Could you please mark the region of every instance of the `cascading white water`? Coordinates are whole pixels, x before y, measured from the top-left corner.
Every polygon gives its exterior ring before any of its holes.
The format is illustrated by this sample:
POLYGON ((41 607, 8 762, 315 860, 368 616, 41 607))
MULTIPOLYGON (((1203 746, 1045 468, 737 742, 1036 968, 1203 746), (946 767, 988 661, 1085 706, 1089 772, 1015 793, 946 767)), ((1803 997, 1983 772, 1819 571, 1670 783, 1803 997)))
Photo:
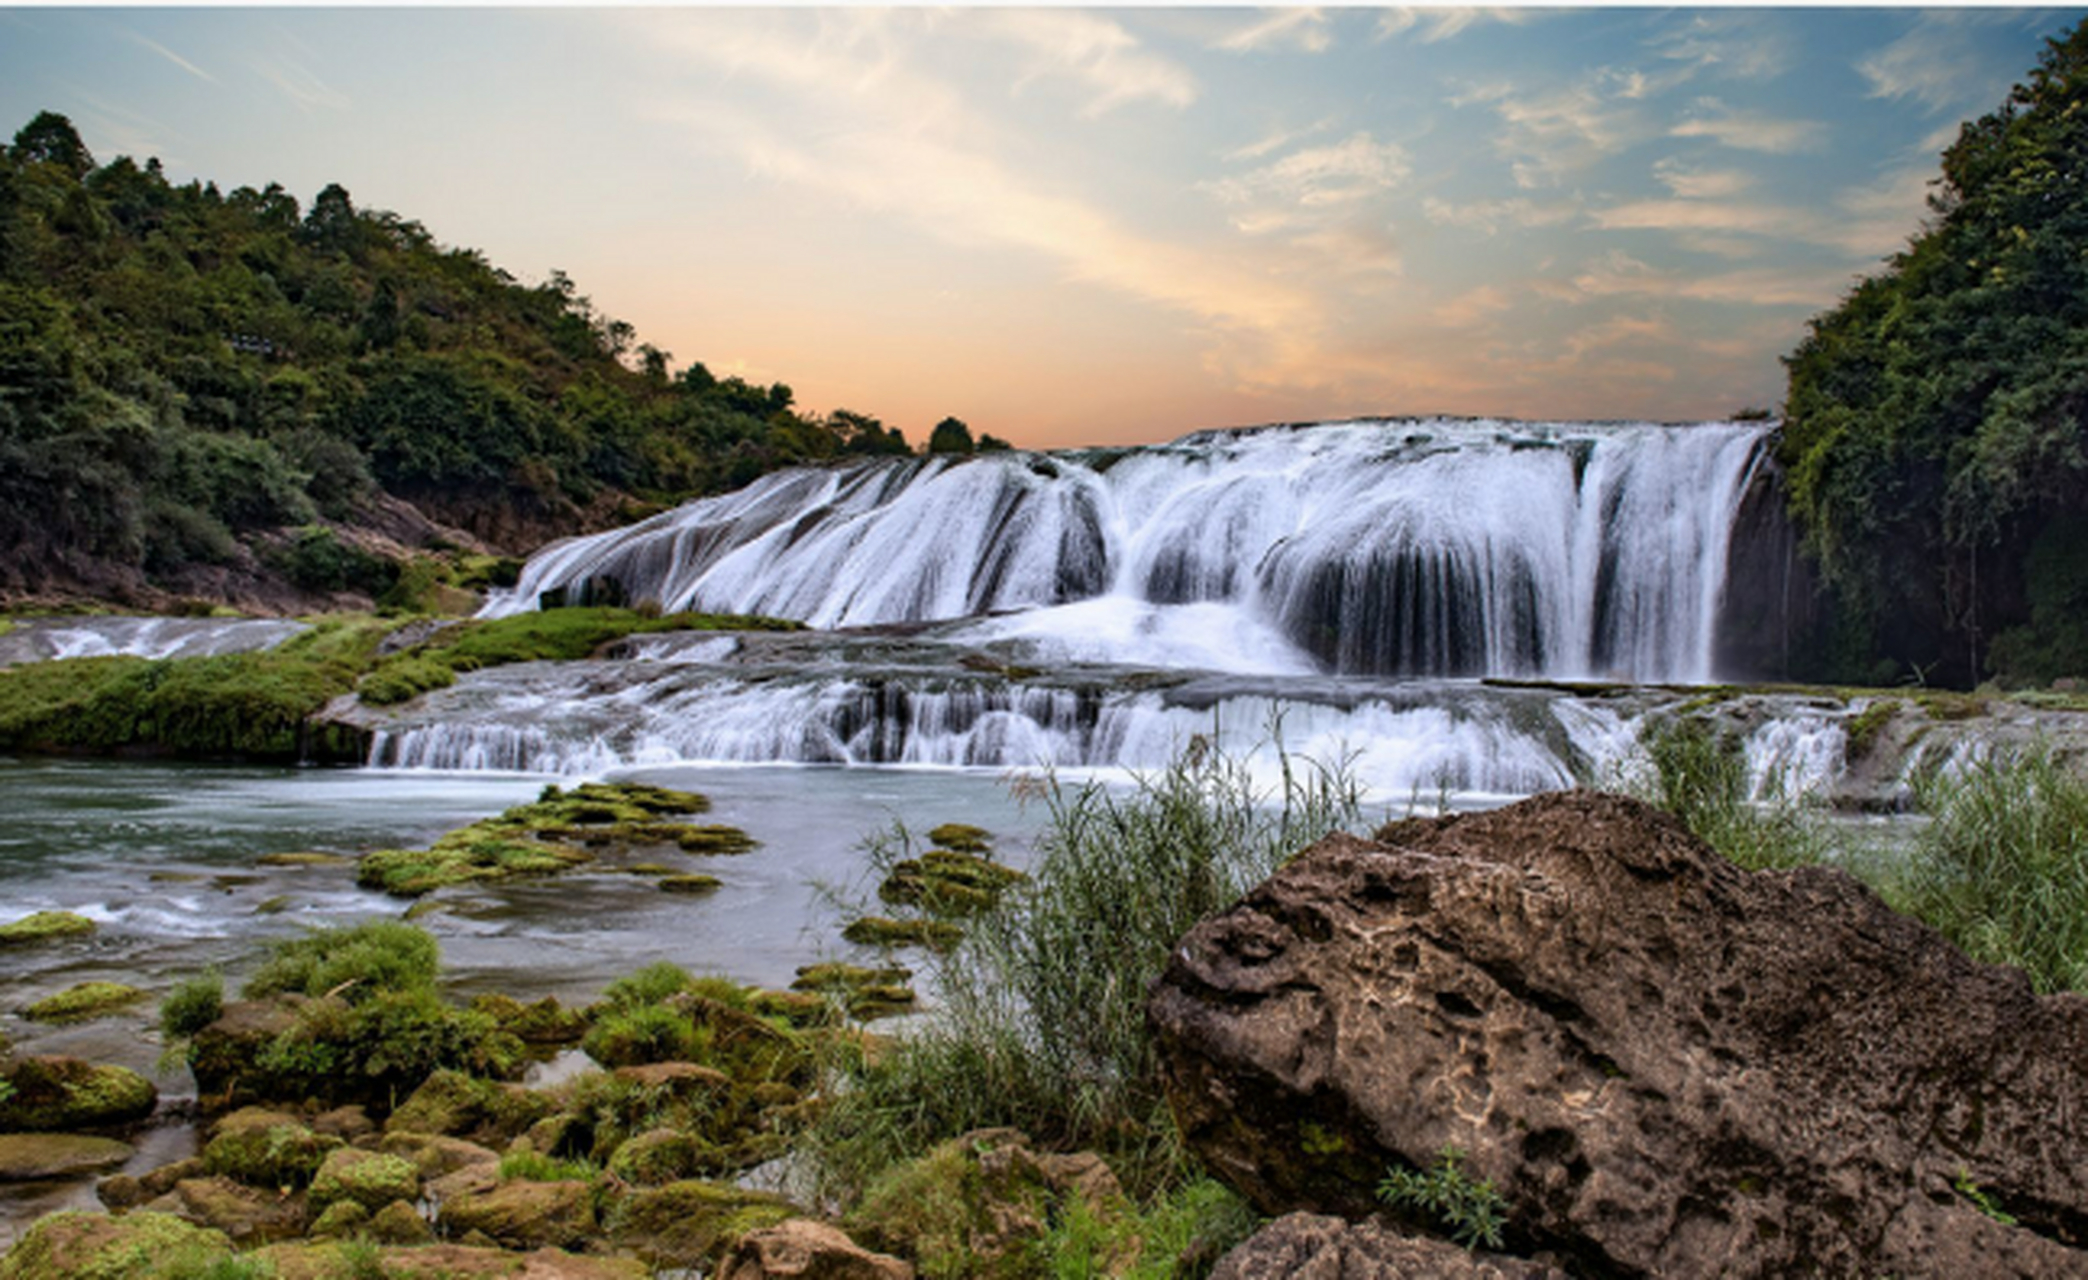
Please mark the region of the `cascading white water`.
MULTIPOLYGON (((1127 608, 1203 606, 1202 627, 1257 637, 1255 671, 1303 663, 1344 674, 1509 675, 1686 682, 1712 679, 1712 649, 1732 521, 1765 431, 1759 424, 1600 425, 1411 420, 1203 434, 1166 446, 1103 454, 898 460, 777 473, 735 493, 697 501, 627 529, 557 544, 532 559, 516 589, 487 605, 494 616, 533 608, 540 593, 606 579, 666 607, 790 616, 820 627, 939 620, 1113 598, 1127 608)), ((1093 616, 1027 621, 1032 637, 1093 641, 1093 616)))

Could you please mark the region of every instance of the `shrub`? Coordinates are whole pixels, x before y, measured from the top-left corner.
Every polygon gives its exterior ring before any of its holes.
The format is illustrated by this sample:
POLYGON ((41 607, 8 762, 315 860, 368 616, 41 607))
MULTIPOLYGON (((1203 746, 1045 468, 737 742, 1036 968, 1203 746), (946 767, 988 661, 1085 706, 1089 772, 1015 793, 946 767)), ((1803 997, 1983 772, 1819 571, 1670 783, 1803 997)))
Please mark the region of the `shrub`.
POLYGON ((1453 1239, 1470 1250, 1481 1246, 1500 1249, 1508 1205, 1490 1180, 1473 1180, 1462 1171, 1463 1152, 1452 1145, 1442 1148, 1436 1164, 1427 1170, 1391 1169, 1378 1187, 1378 1198, 1390 1207, 1418 1212, 1429 1222, 1449 1232, 1453 1239))
MULTIPOLYGON (((942 1014, 851 1081, 826 1114, 818 1138, 825 1173, 841 1190, 859 1188, 880 1169, 973 1128, 1018 1127, 1044 1143, 1097 1147, 1130 1185, 1144 1190, 1180 1181, 1190 1169, 1159 1087, 1156 1053, 1143 1018, 1146 995, 1179 938, 1203 917, 1229 905, 1298 849, 1360 819, 1355 783, 1345 769, 1285 758, 1282 791, 1271 796, 1255 785, 1244 763, 1200 745, 1157 773, 1138 778, 1128 794, 1091 783, 1070 791, 1051 778, 1042 783, 1048 813, 1032 878, 1008 888, 998 905, 975 916, 967 935, 937 966, 942 1014)), ((886 845, 875 858, 888 866, 895 852, 886 845)))
POLYGON ((659 961, 612 982, 603 990, 603 1003, 618 1009, 629 1009, 659 1003, 672 996, 691 989, 693 980, 685 970, 670 962, 659 961))

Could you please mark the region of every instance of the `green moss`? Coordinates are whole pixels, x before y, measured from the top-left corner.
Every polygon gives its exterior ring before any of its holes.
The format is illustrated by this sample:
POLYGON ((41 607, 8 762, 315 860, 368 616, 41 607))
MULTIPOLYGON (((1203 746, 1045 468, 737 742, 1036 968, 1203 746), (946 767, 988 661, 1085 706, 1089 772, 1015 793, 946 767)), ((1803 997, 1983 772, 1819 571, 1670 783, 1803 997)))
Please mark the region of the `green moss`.
POLYGON ((759 847, 759 843, 739 828, 721 825, 692 826, 684 829, 677 837, 677 842, 685 852, 709 855, 735 855, 745 853, 759 847))
POLYGON ((431 989, 439 964, 439 949, 433 936, 418 928, 398 922, 377 920, 350 927, 316 930, 303 937, 277 943, 270 958, 243 989, 247 999, 257 999, 282 991, 317 997, 337 992, 354 1004, 382 992, 431 989))
POLYGON ((423 693, 453 685, 457 676, 451 667, 418 657, 388 663, 362 677, 355 690, 362 702, 383 707, 404 702, 423 693))
POLYGON ((302 1187, 310 1183, 324 1161, 344 1143, 337 1137, 318 1134, 284 1115, 250 1110, 227 1117, 201 1155, 209 1172, 260 1188, 302 1187))
POLYGON ((373 1213, 401 1199, 410 1203, 419 1196, 420 1180, 413 1163, 397 1156, 342 1147, 328 1154, 311 1179, 309 1196, 311 1205, 317 1210, 341 1201, 354 1201, 373 1213))
POLYGON ((0 947, 28 945, 60 938, 85 936, 94 932, 96 927, 92 921, 75 913, 60 911, 39 911, 0 927, 0 947))
POLYGON ((1905 705, 1897 699, 1880 698, 1874 700, 1846 722, 1847 756, 1851 761, 1862 759, 1870 754, 1879 733, 1905 705))
POLYGON ((954 947, 962 937, 961 928, 943 921, 920 919, 901 920, 878 916, 866 916, 851 922, 843 931, 844 940, 860 945, 886 947, 922 946, 941 951, 954 947))
POLYGON ((941 917, 970 915, 993 905, 1007 887, 1025 878, 1022 873, 979 856, 934 848, 920 857, 897 862, 879 889, 880 897, 886 902, 916 906, 941 917))
POLYGON ((150 1115, 157 1103, 157 1091, 148 1080, 125 1067, 95 1064, 65 1057, 24 1057, 9 1063, 1 1079, 11 1088, 0 1092, 0 1131, 69 1131, 130 1122, 150 1115))
POLYGON ((722 887, 722 882, 716 877, 698 874, 678 874, 663 877, 657 881, 657 887, 664 892, 680 895, 707 895, 722 887))
POLYGON ((146 992, 130 985, 103 981, 91 981, 78 984, 29 1005, 23 1012, 30 1019, 47 1022, 83 1021, 116 1012, 145 998, 146 992))
POLYGON ((169 1261, 196 1255, 230 1255, 231 1240, 218 1231, 196 1226, 170 1214, 138 1210, 116 1219, 104 1214, 69 1210, 46 1215, 33 1223, 0 1261, 0 1280, 135 1280, 156 1275, 169 1261))
POLYGON ((621 1199, 609 1215, 607 1226, 613 1242, 636 1253, 654 1267, 709 1267, 745 1233, 775 1225, 798 1213, 779 1197, 723 1183, 686 1180, 659 1187, 639 1189, 621 1199))
POLYGON ((975 825, 959 823, 944 823, 928 831, 928 839, 933 845, 962 853, 983 854, 989 848, 991 836, 988 831, 975 825))

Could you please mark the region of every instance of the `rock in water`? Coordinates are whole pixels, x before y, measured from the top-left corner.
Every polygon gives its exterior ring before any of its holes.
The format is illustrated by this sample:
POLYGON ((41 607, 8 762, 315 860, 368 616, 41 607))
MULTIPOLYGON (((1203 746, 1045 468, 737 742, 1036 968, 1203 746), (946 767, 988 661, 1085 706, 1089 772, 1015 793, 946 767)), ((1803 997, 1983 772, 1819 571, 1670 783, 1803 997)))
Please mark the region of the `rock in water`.
POLYGON ((1510 1249, 1551 1252, 1575 1275, 1869 1275, 2088 1276, 2088 1004, 2077 994, 2038 998, 2019 971, 1973 963, 1925 925, 1897 915, 1846 873, 1816 868, 1753 875, 1726 863, 1668 816, 1622 798, 1576 793, 1541 797, 1491 813, 1395 824, 1376 843, 1335 835, 1310 848, 1229 911, 1197 926, 1179 947, 1148 1006, 1181 1128, 1213 1169, 1270 1214, 1300 1209, 1362 1216, 1387 1165, 1429 1167, 1446 1145, 1505 1196, 1510 1249))

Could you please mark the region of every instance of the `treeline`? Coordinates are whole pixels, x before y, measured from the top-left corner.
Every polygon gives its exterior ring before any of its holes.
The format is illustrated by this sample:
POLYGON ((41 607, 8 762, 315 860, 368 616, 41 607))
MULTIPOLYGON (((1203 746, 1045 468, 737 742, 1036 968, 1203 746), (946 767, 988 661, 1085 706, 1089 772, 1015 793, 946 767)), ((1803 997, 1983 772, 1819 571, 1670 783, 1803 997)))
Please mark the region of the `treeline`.
MULTIPOLYGON (((775 467, 852 455, 908 452, 902 433, 865 413, 803 413, 788 386, 716 377, 699 362, 674 371, 671 356, 595 309, 562 272, 526 285, 470 249, 442 247, 420 222, 358 206, 340 185, 326 186, 306 208, 278 185, 222 191, 212 182, 170 183, 157 160, 97 163, 64 116, 41 112, 0 153, 0 565, 0 587, 92 578, 94 566, 128 567, 153 578, 236 559, 256 532, 358 519, 382 492, 406 498, 441 518, 490 537, 520 527, 539 537, 630 513, 626 498, 659 503, 738 486, 775 467)), ((935 429, 931 447, 948 453, 1007 446, 950 418, 935 429)))
POLYGON ((1966 126, 1944 156, 1926 230, 1832 312, 1815 319, 1805 340, 1787 360, 1789 385, 1780 455, 1788 474, 1791 510, 1822 573, 1829 601, 1811 675, 1883 683, 1906 677, 1970 686, 1995 675, 2014 684, 2088 674, 2088 213, 2088 23, 2048 43, 2037 67, 2000 109, 1966 126))

